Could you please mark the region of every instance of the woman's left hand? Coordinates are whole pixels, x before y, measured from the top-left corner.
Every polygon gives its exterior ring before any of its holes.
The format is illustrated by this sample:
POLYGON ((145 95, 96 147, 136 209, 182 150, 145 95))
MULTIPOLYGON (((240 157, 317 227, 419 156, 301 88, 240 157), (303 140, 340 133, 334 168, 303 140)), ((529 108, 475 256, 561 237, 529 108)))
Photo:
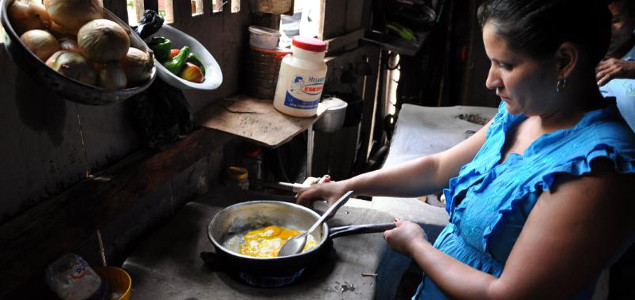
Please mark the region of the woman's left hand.
POLYGON ((383 233, 384 238, 393 250, 408 256, 411 256, 418 243, 428 243, 426 235, 423 229, 416 223, 409 221, 403 221, 395 217, 394 221, 396 226, 394 229, 388 230, 383 233))

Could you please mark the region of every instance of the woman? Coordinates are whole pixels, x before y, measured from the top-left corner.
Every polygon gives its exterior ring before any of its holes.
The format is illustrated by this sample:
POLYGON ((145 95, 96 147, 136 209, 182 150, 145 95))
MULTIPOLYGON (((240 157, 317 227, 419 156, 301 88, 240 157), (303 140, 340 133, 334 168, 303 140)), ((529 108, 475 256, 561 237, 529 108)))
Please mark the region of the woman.
POLYGON ((385 232, 384 236, 391 248, 411 257, 422 269, 425 275, 414 298, 429 299, 447 298, 478 299, 500 298, 505 299, 589 298, 602 269, 612 264, 635 239, 635 204, 633 200, 635 164, 635 136, 619 116, 614 102, 602 98, 596 85, 594 69, 606 51, 610 37, 610 15, 603 1, 557 0, 491 0, 481 6, 478 12, 486 53, 491 63, 486 85, 502 99, 498 114, 479 132, 447 151, 407 162, 394 168, 383 169, 338 182, 316 185, 299 193, 298 202, 307 205, 313 200, 326 199, 332 202, 346 190, 369 195, 412 196, 429 194, 444 187, 450 222, 432 245, 426 241, 423 229, 411 222, 396 220, 397 228, 385 232))

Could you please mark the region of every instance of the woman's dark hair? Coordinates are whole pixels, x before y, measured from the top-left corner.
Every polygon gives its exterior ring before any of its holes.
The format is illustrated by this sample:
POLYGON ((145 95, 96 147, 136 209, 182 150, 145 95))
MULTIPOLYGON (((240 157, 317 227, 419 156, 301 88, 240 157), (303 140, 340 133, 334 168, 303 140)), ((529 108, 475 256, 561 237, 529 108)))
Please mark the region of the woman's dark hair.
POLYGON ((554 53, 563 42, 570 42, 578 46, 580 50, 585 52, 593 66, 603 58, 607 51, 611 36, 611 14, 606 0, 488 0, 478 8, 478 19, 482 28, 489 21, 496 26, 496 33, 504 39, 511 50, 521 52, 535 58, 542 58, 554 53))

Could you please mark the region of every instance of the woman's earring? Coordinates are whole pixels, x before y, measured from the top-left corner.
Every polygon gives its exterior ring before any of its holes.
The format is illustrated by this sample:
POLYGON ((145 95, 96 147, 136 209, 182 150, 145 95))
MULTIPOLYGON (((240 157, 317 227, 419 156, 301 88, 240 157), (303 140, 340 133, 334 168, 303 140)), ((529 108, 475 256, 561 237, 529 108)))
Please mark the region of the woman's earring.
POLYGON ((556 92, 559 92, 565 88, 566 86, 567 81, 566 78, 561 78, 563 79, 559 79, 556 84, 556 92))

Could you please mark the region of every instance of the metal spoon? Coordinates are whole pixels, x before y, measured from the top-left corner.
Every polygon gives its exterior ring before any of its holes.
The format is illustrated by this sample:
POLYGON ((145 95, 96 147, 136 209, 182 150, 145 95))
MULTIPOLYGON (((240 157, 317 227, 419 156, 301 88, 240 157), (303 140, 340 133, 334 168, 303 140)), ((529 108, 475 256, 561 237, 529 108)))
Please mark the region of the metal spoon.
POLYGON ((286 241, 286 242, 281 249, 278 254, 278 256, 287 256, 297 254, 301 252, 304 248, 307 240, 307 236, 316 229, 324 222, 332 217, 340 207, 344 205, 352 195, 353 191, 348 191, 329 208, 307 231, 299 235, 293 237, 286 241))

